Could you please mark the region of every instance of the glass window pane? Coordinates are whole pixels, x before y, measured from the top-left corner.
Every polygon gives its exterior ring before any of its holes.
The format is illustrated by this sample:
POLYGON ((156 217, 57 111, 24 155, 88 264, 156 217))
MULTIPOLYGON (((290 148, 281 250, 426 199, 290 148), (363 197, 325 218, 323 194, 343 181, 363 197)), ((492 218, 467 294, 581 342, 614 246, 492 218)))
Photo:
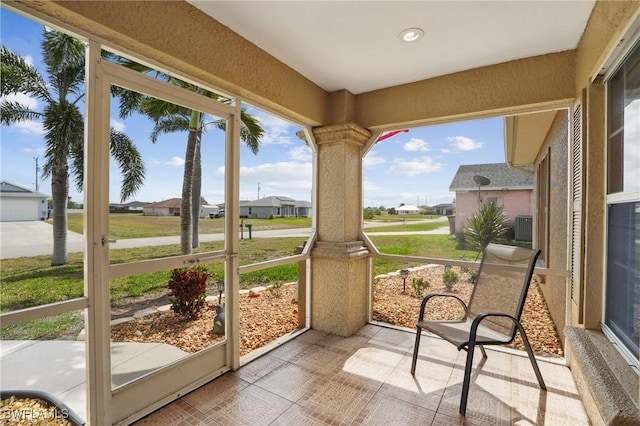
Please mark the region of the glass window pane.
POLYGON ((224 282, 223 262, 216 262, 194 268, 184 268, 176 270, 164 270, 155 272, 112 279, 110 284, 111 302, 112 382, 114 388, 135 380, 153 371, 192 354, 225 341, 225 327, 216 327, 216 320, 219 310, 218 305, 225 300, 219 292, 218 282, 224 282), (140 362, 133 362, 133 355, 151 350, 154 354, 141 366, 140 362))
POLYGON ((608 193, 640 191, 640 43, 631 52, 618 71, 609 79, 607 88, 608 98, 608 120, 607 125, 608 145, 607 149, 608 159, 608 180, 607 185, 608 193))
POLYGON ((117 252, 123 249, 132 255, 131 260, 141 260, 145 258, 175 256, 188 253, 182 248, 182 241, 191 238, 191 248, 193 252, 204 251, 204 245, 221 248, 224 240, 224 178, 225 144, 224 120, 133 91, 114 87, 113 91, 118 94, 112 101, 112 111, 111 128, 130 140, 130 146, 135 150, 144 170, 143 178, 137 184, 136 190, 129 194, 123 192, 123 184, 136 175, 129 173, 134 162, 124 163, 115 160, 131 156, 117 157, 110 162, 110 210, 109 221, 111 264, 126 261, 117 252), (186 161, 188 155, 192 160, 190 193, 191 197, 190 231, 183 231, 183 183, 187 178, 186 161), (122 99, 135 99, 135 110, 122 118, 122 99), (197 130, 190 130, 193 117, 197 115, 198 125, 197 130), (157 117, 156 109, 165 112, 157 117))
POLYGON ((608 230, 608 250, 605 323, 618 336, 628 349, 638 357, 638 343, 640 335, 640 202, 609 205, 608 230))
POLYGON ((632 53, 625 64, 624 120, 624 178, 623 187, 625 192, 633 192, 640 191, 640 43, 632 53))

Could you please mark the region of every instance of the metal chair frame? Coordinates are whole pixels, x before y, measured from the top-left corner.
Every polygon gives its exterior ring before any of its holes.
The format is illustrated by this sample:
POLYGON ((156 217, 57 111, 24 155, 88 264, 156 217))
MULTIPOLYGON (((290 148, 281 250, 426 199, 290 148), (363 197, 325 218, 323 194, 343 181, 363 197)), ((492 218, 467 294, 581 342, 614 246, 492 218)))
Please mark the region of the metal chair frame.
MULTIPOLYGON (((433 332, 456 346, 458 350, 467 350, 466 364, 459 412, 464 416, 466 411, 474 352, 477 345, 480 349, 484 358, 488 357, 484 345, 505 345, 510 343, 514 340, 517 330, 520 334, 527 353, 541 389, 547 390, 528 339, 520 321, 526 297, 537 259, 540 254, 540 249, 530 250, 530 255, 520 296, 517 306, 515 316, 505 312, 483 312, 476 315, 473 319, 468 330, 468 339, 459 344, 453 340, 448 338, 445 333, 435 331, 430 328, 430 324, 443 322, 458 323, 464 327, 470 318, 469 309, 473 304, 475 293, 475 287, 468 305, 456 295, 435 293, 427 295, 422 301, 418 320, 411 370, 411 374, 415 375, 420 340, 423 328, 433 332), (436 297, 444 297, 456 299, 464 307, 465 315, 460 321, 424 321, 425 310, 429 301, 436 297), (482 326, 482 322, 488 318, 508 318, 512 323, 511 331, 507 340, 492 340, 484 339, 478 340, 478 329, 482 326)), ((504 249, 509 247, 490 243, 484 251, 478 274, 478 282, 479 282, 488 252, 494 249, 504 249)))

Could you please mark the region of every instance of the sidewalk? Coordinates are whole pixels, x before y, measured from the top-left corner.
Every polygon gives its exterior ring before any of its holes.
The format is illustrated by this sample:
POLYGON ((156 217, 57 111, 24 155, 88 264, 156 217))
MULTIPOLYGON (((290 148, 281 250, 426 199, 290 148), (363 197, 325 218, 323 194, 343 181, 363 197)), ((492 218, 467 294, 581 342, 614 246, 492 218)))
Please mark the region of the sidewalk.
MULTIPOLYGON (((85 341, 21 341, 1 340, 0 345, 0 387, 4 390, 37 390, 47 392, 57 397, 81 417, 86 419, 86 392, 85 341)), ((160 343, 112 343, 111 349, 112 377, 112 387, 119 386, 175 361, 189 354, 175 347, 160 343)))

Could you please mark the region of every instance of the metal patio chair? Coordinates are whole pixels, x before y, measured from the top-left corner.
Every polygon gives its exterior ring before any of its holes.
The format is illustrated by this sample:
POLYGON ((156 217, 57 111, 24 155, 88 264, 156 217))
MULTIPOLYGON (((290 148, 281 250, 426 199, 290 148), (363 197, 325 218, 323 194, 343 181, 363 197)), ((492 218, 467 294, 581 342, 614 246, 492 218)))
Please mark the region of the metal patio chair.
POLYGON ((423 329, 431 332, 456 346, 460 350, 467 350, 466 364, 459 413, 465 416, 475 346, 479 346, 484 358, 488 356, 483 346, 490 345, 505 345, 512 342, 519 331, 539 384, 542 389, 547 390, 527 337, 520 320, 531 279, 540 250, 494 244, 489 244, 484 251, 476 282, 468 304, 453 294, 429 294, 422 301, 418 321, 411 370, 413 376, 415 372, 421 335, 423 329), (436 297, 444 297, 456 299, 463 307, 466 314, 459 320, 424 320, 425 310, 430 300, 436 297))

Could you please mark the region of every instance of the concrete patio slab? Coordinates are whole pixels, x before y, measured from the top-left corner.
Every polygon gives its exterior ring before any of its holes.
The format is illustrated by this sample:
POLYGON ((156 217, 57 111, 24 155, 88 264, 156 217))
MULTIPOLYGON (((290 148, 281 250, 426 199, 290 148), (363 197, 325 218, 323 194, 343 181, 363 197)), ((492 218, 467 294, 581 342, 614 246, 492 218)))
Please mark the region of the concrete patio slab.
MULTIPOLYGON (((54 395, 66 404, 82 418, 86 418, 85 341, 5 341, 0 341, 0 388, 4 390, 40 390, 54 395)), ((112 343, 112 387, 119 386, 147 373, 184 357, 187 353, 167 344, 157 343, 120 343, 112 343)))

